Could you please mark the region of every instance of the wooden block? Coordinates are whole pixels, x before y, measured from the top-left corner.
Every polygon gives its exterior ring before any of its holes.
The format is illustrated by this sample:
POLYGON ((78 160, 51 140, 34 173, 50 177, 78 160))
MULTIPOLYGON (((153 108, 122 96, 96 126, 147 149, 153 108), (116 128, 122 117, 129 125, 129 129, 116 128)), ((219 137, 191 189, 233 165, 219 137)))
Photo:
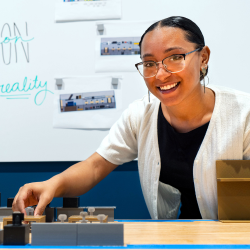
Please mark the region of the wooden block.
POLYGON ((250 222, 250 160, 221 160, 216 162, 217 185, 218 207, 218 217, 219 221, 227 223, 230 222, 232 223, 243 222, 243 223, 250 222))
MULTIPOLYGON (((82 218, 80 215, 72 215, 74 216, 70 216, 68 219, 69 224, 70 223, 74 223, 79 221, 83 219, 82 218)), ((98 221, 97 216, 87 216, 84 218, 90 222, 99 222, 99 219, 98 221)), ((108 217, 107 215, 103 222, 107 222, 108 221, 108 217)))
MULTIPOLYGON (((24 217, 24 221, 30 222, 34 222, 41 223, 46 222, 46 216, 44 215, 40 216, 26 216, 24 217)), ((12 224, 12 216, 7 217, 3 218, 3 226, 10 224, 12 224)))
POLYGON ((216 172, 217 178, 250 178, 250 160, 220 160, 216 161, 216 172))

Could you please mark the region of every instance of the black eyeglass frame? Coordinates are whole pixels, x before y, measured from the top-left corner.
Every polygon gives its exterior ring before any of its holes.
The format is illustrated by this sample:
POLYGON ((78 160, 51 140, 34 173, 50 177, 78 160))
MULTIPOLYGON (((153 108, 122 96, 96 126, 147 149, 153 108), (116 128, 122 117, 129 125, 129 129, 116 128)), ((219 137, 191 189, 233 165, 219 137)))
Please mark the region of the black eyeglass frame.
POLYGON ((201 51, 203 48, 204 47, 200 47, 190 52, 188 52, 184 54, 174 54, 165 58, 161 61, 157 62, 153 61, 145 61, 147 62, 151 62, 155 63, 157 70, 155 75, 148 77, 143 76, 139 70, 138 67, 140 65, 144 65, 142 64, 146 62, 142 62, 135 64, 135 66, 142 77, 147 78, 153 77, 157 74, 159 69, 158 64, 161 62, 167 72, 172 73, 176 73, 181 72, 184 68, 181 70, 176 72, 172 72, 167 69, 166 66, 168 66, 164 64, 163 61, 168 58, 174 56, 182 55, 184 58, 185 61, 186 56, 192 53, 197 51, 201 51))

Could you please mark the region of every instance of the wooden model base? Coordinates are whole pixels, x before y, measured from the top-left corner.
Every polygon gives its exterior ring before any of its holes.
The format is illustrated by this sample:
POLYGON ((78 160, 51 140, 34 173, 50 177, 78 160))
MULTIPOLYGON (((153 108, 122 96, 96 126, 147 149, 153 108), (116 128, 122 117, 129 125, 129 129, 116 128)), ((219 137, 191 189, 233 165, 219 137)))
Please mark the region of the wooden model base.
MULTIPOLYGON (((24 221, 30 222, 45 223, 46 221, 46 216, 44 215, 40 216, 26 216, 24 217, 24 221)), ((12 224, 12 216, 7 217, 3 218, 3 228, 5 225, 12 224)))
MULTIPOLYGON (((71 215, 68 219, 69 224, 70 223, 74 223, 79 221, 83 219, 82 218, 80 215, 73 215, 72 217, 71 215)), ((99 222, 99 219, 98 221, 97 216, 86 216, 85 219, 90 222, 99 222)), ((106 217, 103 221, 103 222, 107 222, 108 220, 108 216, 106 216, 106 217)))
POLYGON ((218 217, 219 221, 226 223, 249 223, 250 221, 250 164, 250 160, 221 160, 216 162, 217 185, 218 205, 218 217))

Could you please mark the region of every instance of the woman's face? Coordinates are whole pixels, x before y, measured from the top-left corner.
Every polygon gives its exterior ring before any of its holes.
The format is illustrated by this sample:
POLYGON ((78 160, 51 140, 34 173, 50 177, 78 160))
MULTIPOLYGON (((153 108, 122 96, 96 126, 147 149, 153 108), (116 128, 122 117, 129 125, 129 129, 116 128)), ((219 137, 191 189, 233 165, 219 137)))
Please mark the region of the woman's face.
MULTIPOLYGON (((177 105, 187 98, 191 96, 196 90, 200 89, 200 70, 207 64, 209 57, 209 50, 206 46, 201 52, 194 52, 186 56, 184 69, 180 72, 176 73, 171 73, 167 72, 162 64, 158 64, 159 68, 158 72, 155 77, 144 78, 149 91, 159 99, 164 105, 169 106, 177 105), (162 90, 166 87, 178 83, 177 86, 167 90, 162 90)), ((174 54, 184 54, 192 51, 196 49, 196 44, 188 42, 185 38, 185 31, 179 28, 167 27, 161 27, 149 32, 145 35, 141 47, 141 57, 143 62, 148 61, 153 61, 157 62, 161 61, 165 58, 174 54)))

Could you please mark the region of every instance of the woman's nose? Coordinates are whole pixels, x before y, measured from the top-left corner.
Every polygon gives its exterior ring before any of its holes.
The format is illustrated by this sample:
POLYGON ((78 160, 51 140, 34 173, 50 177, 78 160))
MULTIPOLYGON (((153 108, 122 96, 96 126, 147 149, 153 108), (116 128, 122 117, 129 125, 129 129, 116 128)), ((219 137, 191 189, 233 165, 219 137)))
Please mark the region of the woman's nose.
POLYGON ((155 77, 157 78, 155 79, 158 79, 162 81, 164 81, 164 79, 168 78, 171 74, 170 72, 166 71, 165 67, 161 64, 162 65, 158 65, 158 71, 155 77))

